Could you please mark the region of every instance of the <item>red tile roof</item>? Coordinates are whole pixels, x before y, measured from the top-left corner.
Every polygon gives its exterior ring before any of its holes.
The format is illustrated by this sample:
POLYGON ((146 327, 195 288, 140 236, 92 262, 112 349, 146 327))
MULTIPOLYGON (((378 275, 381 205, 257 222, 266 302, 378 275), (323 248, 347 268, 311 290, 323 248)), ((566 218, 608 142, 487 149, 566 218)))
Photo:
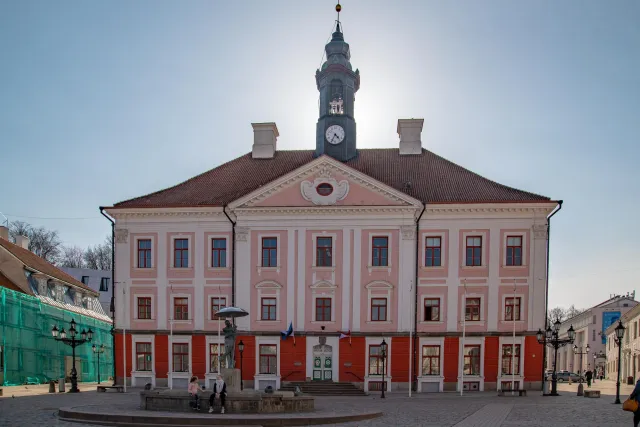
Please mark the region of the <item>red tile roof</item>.
MULTIPOLYGON (((427 204, 442 203, 461 203, 550 202, 549 198, 502 185, 478 175, 427 150, 420 155, 400 155, 397 149, 359 149, 357 157, 343 163, 350 167, 427 204)), ((251 152, 170 188, 115 204, 116 208, 185 207, 210 206, 223 206, 314 160, 313 150, 295 150, 291 151, 277 151, 273 159, 252 159, 251 152)))
POLYGON ((26 266, 32 269, 67 283, 84 289, 89 291, 93 294, 98 295, 98 292, 97 292, 58 268, 52 264, 30 251, 8 241, 0 237, 0 246, 4 248, 17 258, 26 266))

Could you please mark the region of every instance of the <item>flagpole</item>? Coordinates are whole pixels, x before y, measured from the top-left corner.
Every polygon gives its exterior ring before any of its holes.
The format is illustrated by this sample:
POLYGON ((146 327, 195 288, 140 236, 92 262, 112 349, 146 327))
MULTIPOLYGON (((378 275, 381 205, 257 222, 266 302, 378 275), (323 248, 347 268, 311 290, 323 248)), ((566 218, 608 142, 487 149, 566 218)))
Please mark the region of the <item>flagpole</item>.
MULTIPOLYGON (((412 397, 412 376, 413 372, 412 371, 413 365, 412 361, 413 349, 412 342, 413 330, 413 326, 410 319, 413 319, 412 314, 413 309, 412 308, 412 304, 409 304, 410 308, 410 314, 409 318, 410 320, 410 324, 409 357, 409 397, 412 397)), ((413 289, 413 280, 411 280, 410 283, 409 295, 411 300, 412 293, 413 289)))
MULTIPOLYGON (((126 394, 127 380, 127 374, 126 369, 127 371, 126 350, 126 325, 123 329, 123 363, 124 369, 123 373, 124 379, 123 383, 124 391, 126 394)), ((123 299, 124 303, 123 306, 126 306, 126 291, 124 287, 123 288, 123 299)))
POLYGON ((516 320, 515 316, 516 300, 516 279, 514 279, 513 298, 512 310, 513 330, 513 339, 511 352, 512 354, 512 364, 511 368, 512 372, 512 395, 514 395, 515 379, 515 350, 516 328, 516 320))
MULTIPOLYGON (((221 373, 221 319, 219 316, 215 316, 218 317, 218 347, 217 345, 218 351, 217 372, 219 376, 221 373)), ((219 293, 221 296, 221 288, 219 285, 219 293)), ((220 309, 220 304, 218 304, 218 309, 220 309)), ((220 299, 217 301, 220 302, 220 299)))
POLYGON ((466 324, 466 298, 467 294, 466 277, 464 280, 464 294, 463 307, 462 314, 463 320, 462 343, 462 348, 460 360, 460 368, 461 372, 460 379, 461 377, 460 386, 460 396, 464 395, 463 394, 464 380, 464 356, 465 346, 466 324))
POLYGON ((170 304, 170 314, 169 318, 170 328, 170 347, 171 351, 170 353, 172 357, 169 361, 169 370, 170 374, 169 374, 171 381, 169 381, 171 391, 173 388, 173 375, 172 377, 173 367, 173 324, 174 308, 172 304, 173 292, 172 285, 170 285, 170 292, 171 290, 169 306, 170 304))

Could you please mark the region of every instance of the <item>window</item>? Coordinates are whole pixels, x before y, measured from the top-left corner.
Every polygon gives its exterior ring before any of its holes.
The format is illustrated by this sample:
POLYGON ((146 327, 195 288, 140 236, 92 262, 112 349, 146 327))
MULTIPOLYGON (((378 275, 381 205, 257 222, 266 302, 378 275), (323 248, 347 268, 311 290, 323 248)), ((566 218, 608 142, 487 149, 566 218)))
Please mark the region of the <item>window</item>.
POLYGON ((214 373, 218 373, 218 356, 220 353, 220 365, 221 369, 226 368, 225 362, 224 351, 224 344, 212 343, 209 345, 210 361, 210 371, 208 372, 214 373))
POLYGON ((507 236, 507 242, 506 265, 509 266, 522 266, 522 236, 507 236))
POLYGON ((316 298, 316 321, 331 321, 331 298, 316 298))
POLYGON ((218 319, 214 317, 214 314, 218 312, 221 309, 226 307, 226 298, 224 297, 215 297, 211 298, 211 317, 212 321, 218 319))
POLYGON ((184 297, 175 297, 174 300, 174 320, 189 320, 188 311, 188 298, 184 297))
POLYGON ((466 237, 466 266, 482 266, 482 237, 478 236, 471 237, 466 237))
POLYGON ((319 267, 332 267, 332 237, 318 237, 316 244, 316 265, 319 267))
POLYGON ((185 343, 173 343, 172 347, 173 365, 173 372, 189 372, 189 344, 185 343))
POLYGON ((465 321, 480 321, 480 298, 466 298, 465 317, 465 321))
POLYGON ((260 345, 259 351, 260 356, 259 367, 260 367, 259 374, 277 374, 277 345, 260 345))
POLYGON ((110 278, 103 277, 102 279, 101 277, 101 282, 99 290, 101 292, 107 292, 109 289, 110 278))
POLYGON ((441 267, 441 237, 426 237, 425 256, 425 267, 441 267))
POLYGON ((509 375, 513 374, 518 375, 520 374, 520 345, 518 344, 514 345, 508 344, 502 346, 502 367, 501 371, 503 375, 509 375), (512 363, 514 369, 512 373, 512 363))
POLYGON ((138 319, 151 319, 151 297, 137 297, 138 311, 138 319))
POLYGON ((369 366, 368 375, 382 375, 383 371, 383 357, 381 345, 369 345, 369 366))
POLYGON ((152 268, 151 255, 151 239, 141 239, 137 241, 138 245, 137 252, 138 250, 138 268, 152 268))
POLYGON ((276 305, 277 303, 275 298, 261 298, 261 305, 262 308, 261 313, 261 320, 273 320, 273 321, 277 320, 277 314, 276 316, 277 307, 276 305))
POLYGON ((277 238, 273 237, 267 238, 262 238, 262 267, 277 267, 277 238))
POLYGON ((387 298, 371 298, 371 321, 387 321, 387 298))
POLYGON ((174 268, 188 268, 189 264, 189 254, 188 239, 174 239, 174 268))
POLYGON ((480 375, 480 355, 481 347, 478 345, 469 345, 464 347, 464 375, 480 375))
POLYGON ((211 267, 215 268, 226 267, 226 239, 222 238, 213 238, 212 241, 212 248, 211 267))
POLYGON ((373 237, 372 254, 372 266, 388 266, 388 237, 373 237))
POLYGON ((436 345, 425 345, 422 349, 422 376, 433 375, 440 375, 440 346, 436 345))
POLYGON ((89 283, 89 276, 82 276, 81 282, 86 285, 90 284, 89 283))
POLYGON ((440 307, 440 298, 428 298, 424 300, 424 321, 440 321, 439 315, 440 307))
POLYGON ((144 343, 136 342, 136 371, 152 371, 152 350, 151 343, 144 343))
POLYGON ((509 297, 505 299, 505 321, 521 321, 521 297, 509 297))
MULTIPOLYGON (((595 329, 593 330, 592 331, 592 341, 595 341, 596 339, 596 333, 595 329)), ((636 336, 637 334, 637 325, 636 327, 636 336)))

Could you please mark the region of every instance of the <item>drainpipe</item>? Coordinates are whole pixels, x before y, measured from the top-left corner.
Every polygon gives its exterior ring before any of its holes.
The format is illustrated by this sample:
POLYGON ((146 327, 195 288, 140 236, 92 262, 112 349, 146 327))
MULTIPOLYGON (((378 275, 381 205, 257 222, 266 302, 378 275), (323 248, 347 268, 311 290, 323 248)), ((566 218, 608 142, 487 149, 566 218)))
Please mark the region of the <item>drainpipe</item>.
POLYGON ((110 309, 112 317, 112 326, 111 330, 112 340, 113 362, 113 375, 114 381, 113 385, 116 386, 116 357, 115 334, 115 287, 116 283, 115 278, 115 223, 113 219, 104 212, 104 207, 99 207, 100 212, 111 224, 112 238, 112 252, 111 279, 112 293, 110 305, 110 309))
MULTIPOLYGON (((546 279, 545 302, 545 332, 548 326, 548 302, 549 280, 550 252, 550 242, 551 218, 557 213, 561 210, 563 204, 563 200, 559 200, 557 208, 547 217, 547 243, 546 266, 546 279)), ((546 344, 543 355, 542 378, 542 389, 544 393, 544 385, 546 380, 545 375, 546 366, 547 358, 547 351, 546 344)))
POLYGON ((232 225, 232 265, 231 269, 232 279, 231 277, 232 283, 232 307, 235 307, 235 299, 236 295, 235 288, 235 277, 236 255, 235 233, 235 229, 236 223, 229 216, 226 211, 227 205, 223 205, 223 212, 229 221, 232 225))
MULTIPOLYGON (((417 377, 417 368, 416 364, 417 358, 417 320, 418 298, 418 278, 420 261, 419 252, 419 244, 420 240, 419 231, 419 222, 426 209, 426 203, 423 203, 423 208, 416 221, 416 227, 415 262, 415 275, 414 286, 415 290, 414 307, 414 324, 413 347, 413 358, 412 362, 414 375, 414 378, 417 377)), ((412 379, 412 383, 410 387, 416 386, 415 390, 417 390, 417 382, 412 379)))

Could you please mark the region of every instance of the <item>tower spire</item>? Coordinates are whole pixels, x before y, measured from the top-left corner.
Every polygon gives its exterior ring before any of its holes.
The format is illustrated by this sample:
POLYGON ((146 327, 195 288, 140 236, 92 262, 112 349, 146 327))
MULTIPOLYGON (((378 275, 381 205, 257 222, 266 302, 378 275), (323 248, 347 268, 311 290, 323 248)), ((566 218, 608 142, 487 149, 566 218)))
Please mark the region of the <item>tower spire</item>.
POLYGON ((332 41, 340 41, 344 40, 344 37, 341 30, 340 19, 340 13, 342 8, 338 0, 338 4, 334 7, 337 13, 336 26, 336 30, 332 35, 332 41))

